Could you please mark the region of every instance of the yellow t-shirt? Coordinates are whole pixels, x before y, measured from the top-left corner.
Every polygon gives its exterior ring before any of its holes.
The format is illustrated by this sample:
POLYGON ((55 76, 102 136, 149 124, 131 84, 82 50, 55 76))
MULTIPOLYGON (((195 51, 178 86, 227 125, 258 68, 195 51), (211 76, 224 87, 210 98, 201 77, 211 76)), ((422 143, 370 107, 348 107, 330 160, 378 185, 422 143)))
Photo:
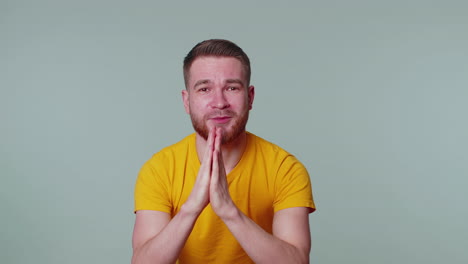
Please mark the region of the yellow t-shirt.
MULTIPOLYGON (((279 147, 251 133, 247 133, 247 145, 242 157, 236 166, 227 176, 231 197, 238 208, 267 232, 272 233, 272 223, 274 213, 282 209, 293 207, 308 207, 312 213, 315 209, 309 176, 304 166, 293 156, 279 147)), ((135 189, 135 211, 142 210, 154 210, 166 212, 173 216, 177 214, 191 192, 200 166, 200 162, 196 151, 195 134, 191 134, 179 142, 158 152, 144 164, 137 178, 135 189)), ((200 215, 179 257, 179 263, 254 263, 244 251, 225 225, 208 205, 200 215)))

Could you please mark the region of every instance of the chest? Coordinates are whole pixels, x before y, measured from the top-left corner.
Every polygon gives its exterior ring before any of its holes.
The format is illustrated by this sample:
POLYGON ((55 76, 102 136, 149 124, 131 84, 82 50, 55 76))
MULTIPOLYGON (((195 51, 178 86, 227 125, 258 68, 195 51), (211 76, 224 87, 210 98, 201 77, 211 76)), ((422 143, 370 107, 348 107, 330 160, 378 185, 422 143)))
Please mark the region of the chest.
MULTIPOLYGON (((231 198, 238 208, 246 215, 256 222, 261 222, 267 218, 272 220, 273 214, 273 205, 275 198, 275 178, 267 168, 261 168, 253 166, 240 169, 238 168, 231 171, 227 176, 228 187, 231 198)), ((173 186, 171 188, 171 200, 173 208, 173 216, 178 212, 189 196, 195 183, 199 168, 196 166, 189 166, 183 171, 176 173, 179 175, 178 180, 174 180, 173 186)), ((268 226, 270 224, 264 223, 268 226)))

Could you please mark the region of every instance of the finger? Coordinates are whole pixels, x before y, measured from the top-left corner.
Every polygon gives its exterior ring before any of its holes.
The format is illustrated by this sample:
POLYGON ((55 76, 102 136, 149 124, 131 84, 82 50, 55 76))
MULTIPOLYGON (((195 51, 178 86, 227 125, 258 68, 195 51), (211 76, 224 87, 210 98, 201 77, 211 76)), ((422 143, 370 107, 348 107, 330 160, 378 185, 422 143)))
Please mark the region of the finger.
POLYGON ((212 178, 212 184, 216 185, 217 184, 221 181, 223 180, 219 178, 225 174, 220 170, 224 170, 224 166, 222 158, 221 144, 222 136, 222 129, 217 127, 216 132, 215 145, 215 149, 213 153, 212 178))
POLYGON ((220 151, 221 146, 222 134, 222 129, 218 127, 215 132, 216 133, 215 144, 215 150, 220 151))
POLYGON ((214 147, 215 147, 213 155, 213 175, 214 173, 216 174, 215 177, 217 181, 218 179, 219 173, 219 169, 221 165, 219 160, 221 151, 221 143, 222 133, 222 129, 218 127, 215 131, 216 132, 215 143, 214 147))
POLYGON ((207 141, 207 145, 206 148, 205 153, 212 152, 214 147, 215 140, 216 134, 215 129, 214 127, 210 129, 207 141))
POLYGON ((223 131, 220 127, 217 132, 217 138, 216 136, 217 141, 215 145, 216 148, 217 146, 218 153, 217 158, 218 164, 220 169, 224 170, 224 165, 222 151, 221 152, 222 136, 223 131))
POLYGON ((210 130, 209 135, 207 140, 207 144, 205 148, 205 151, 200 168, 200 172, 199 175, 207 181, 209 181, 210 176, 212 167, 213 147, 214 140, 215 136, 215 133, 213 133, 213 130, 210 130))
POLYGON ((212 185, 216 185, 218 181, 219 171, 219 158, 218 151, 216 148, 213 152, 212 173, 211 171, 211 183, 212 185))
POLYGON ((202 166, 208 163, 211 168, 212 159, 212 155, 213 147, 214 143, 215 133, 213 133, 213 129, 210 129, 208 137, 206 141, 206 144, 203 156, 201 159, 202 166))

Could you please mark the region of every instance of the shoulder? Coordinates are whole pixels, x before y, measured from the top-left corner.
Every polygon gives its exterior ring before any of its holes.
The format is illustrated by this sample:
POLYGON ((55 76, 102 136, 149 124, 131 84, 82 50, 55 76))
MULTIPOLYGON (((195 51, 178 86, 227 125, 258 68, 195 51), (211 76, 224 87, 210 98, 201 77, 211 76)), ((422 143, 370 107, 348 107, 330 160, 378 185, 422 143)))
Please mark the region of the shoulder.
POLYGON ((263 154, 275 156, 275 158, 279 158, 294 157, 293 155, 281 147, 276 144, 269 141, 250 132, 247 132, 248 136, 248 140, 250 140, 256 152, 265 153, 263 154))
POLYGON ((249 150, 252 152, 249 157, 257 162, 263 162, 268 165, 269 169, 281 175, 287 174, 290 172, 294 172, 306 175, 308 176, 307 170, 303 163, 292 154, 286 150, 276 144, 262 138, 252 133, 248 132, 248 137, 251 142, 249 150))
POLYGON ((151 156, 143 165, 143 169, 147 169, 154 170, 155 168, 159 168, 158 171, 162 168, 166 168, 174 166, 176 161, 182 161, 185 159, 187 159, 193 148, 195 144, 195 134, 190 134, 178 142, 168 146, 162 149, 151 156))
POLYGON ((182 167, 186 160, 188 159, 191 147, 194 143, 195 139, 195 135, 191 134, 176 143, 166 147, 162 149, 158 152, 152 155, 150 159, 143 163, 138 176, 138 180, 149 179, 153 179, 157 177, 167 176, 174 175, 174 171, 178 165, 182 167))
POLYGON ((148 161, 149 162, 155 161, 161 159, 169 158, 175 156, 179 156, 189 152, 191 147, 194 146, 195 138, 195 134, 190 134, 178 142, 168 146, 155 153, 148 161))

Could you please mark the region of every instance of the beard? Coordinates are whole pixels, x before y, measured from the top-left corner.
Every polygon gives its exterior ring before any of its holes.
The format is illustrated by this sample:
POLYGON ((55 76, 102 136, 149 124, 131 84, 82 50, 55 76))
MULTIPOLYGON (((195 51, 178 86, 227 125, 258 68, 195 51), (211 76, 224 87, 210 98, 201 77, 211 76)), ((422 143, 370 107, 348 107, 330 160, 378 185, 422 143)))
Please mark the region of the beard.
POLYGON ((205 122, 212 116, 219 115, 226 115, 230 116, 232 124, 228 127, 224 127, 224 125, 217 125, 224 128, 223 130, 221 144, 227 144, 231 143, 237 139, 245 130, 249 115, 249 110, 244 111, 240 114, 235 113, 234 111, 228 110, 220 110, 201 117, 191 114, 190 116, 194 130, 202 137, 206 140, 208 139, 209 131, 210 130, 205 122))

